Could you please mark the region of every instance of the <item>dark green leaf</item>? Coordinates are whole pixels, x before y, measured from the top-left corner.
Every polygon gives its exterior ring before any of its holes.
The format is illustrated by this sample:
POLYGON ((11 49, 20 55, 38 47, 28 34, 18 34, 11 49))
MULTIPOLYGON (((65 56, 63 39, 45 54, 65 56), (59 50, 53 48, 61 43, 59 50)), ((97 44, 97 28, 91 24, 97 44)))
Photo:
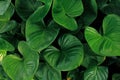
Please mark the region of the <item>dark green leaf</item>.
POLYGON ((83 47, 81 43, 76 37, 69 34, 64 34, 63 36, 59 38, 58 43, 60 47, 60 49, 58 49, 52 46, 48 47, 43 53, 45 60, 52 66, 57 69, 62 71, 66 71, 74 69, 78 67, 82 63, 83 57, 83 47))
POLYGON ((97 5, 96 0, 83 0, 84 8, 85 9, 82 15, 81 14, 79 21, 78 19, 78 23, 79 25, 88 26, 89 25, 96 19, 97 15, 97 5))
POLYGON ((35 76, 37 79, 38 80, 61 80, 61 72, 54 69, 52 67, 45 63, 41 63, 39 66, 38 70, 35 75, 35 76))
POLYGON ((120 80, 120 74, 118 73, 116 73, 112 75, 112 80, 120 80))
POLYGON ((4 58, 2 62, 2 65, 5 71, 12 80, 32 80, 32 79, 34 75, 37 70, 39 63, 39 56, 37 52, 32 50, 25 42, 21 42, 18 44, 18 48, 21 54, 22 56, 23 54, 23 58, 20 58, 14 55, 9 55, 4 58))

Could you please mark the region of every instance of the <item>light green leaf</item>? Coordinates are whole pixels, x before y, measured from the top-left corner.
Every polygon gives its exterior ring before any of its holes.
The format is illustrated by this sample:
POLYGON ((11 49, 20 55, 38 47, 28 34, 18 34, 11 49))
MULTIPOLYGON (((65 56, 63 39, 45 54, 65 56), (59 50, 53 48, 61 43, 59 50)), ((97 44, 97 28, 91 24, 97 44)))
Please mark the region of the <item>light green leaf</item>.
POLYGON ((76 37, 69 34, 64 34, 63 36, 59 38, 58 43, 60 47, 60 49, 58 49, 52 46, 48 47, 43 53, 45 59, 49 64, 50 65, 57 69, 58 70, 62 71, 66 71, 74 69, 78 67, 82 63, 83 57, 83 47, 81 43, 76 37))
POLYGON ((61 80, 61 72, 56 70, 50 66, 46 63, 41 63, 39 66, 38 70, 35 75, 36 79, 34 80, 38 79, 36 80, 61 80))
POLYGON ((107 16, 106 16, 103 21, 103 32, 102 34, 98 33, 95 29, 91 27, 87 27, 85 30, 85 37, 90 47, 95 53, 99 55, 110 56, 120 56, 120 17, 116 15, 112 14, 107 16))
POLYGON ((56 22, 60 25, 69 30, 73 30, 72 31, 77 29, 78 26, 76 20, 75 21, 74 17, 81 15, 83 11, 83 5, 81 0, 55 0, 53 1, 52 14, 53 18, 55 22, 56 22))
POLYGON ((27 42, 31 47, 37 51, 40 51, 46 48, 54 41, 58 34, 59 30, 58 26, 55 22, 51 21, 49 25, 47 26, 42 22, 41 22, 34 24, 28 24, 26 28, 26 36, 27 42))
POLYGON ((11 3, 6 11, 3 15, 0 15, 0 22, 4 22, 9 21, 12 16, 14 12, 14 5, 11 3))
POLYGON ((34 75, 37 70, 39 63, 39 56, 37 52, 32 50, 25 42, 21 42, 18 44, 18 48, 21 54, 22 56, 23 54, 23 58, 20 58, 14 55, 9 55, 4 58, 2 62, 2 67, 3 65, 4 70, 12 80, 32 80, 32 79, 34 75))
POLYGON ((11 0, 0 0, 0 15, 3 15, 7 10, 11 2, 11 0))
POLYGON ((106 67, 100 66, 96 66, 94 67, 88 68, 84 73, 84 80, 107 80, 108 76, 108 69, 106 67))

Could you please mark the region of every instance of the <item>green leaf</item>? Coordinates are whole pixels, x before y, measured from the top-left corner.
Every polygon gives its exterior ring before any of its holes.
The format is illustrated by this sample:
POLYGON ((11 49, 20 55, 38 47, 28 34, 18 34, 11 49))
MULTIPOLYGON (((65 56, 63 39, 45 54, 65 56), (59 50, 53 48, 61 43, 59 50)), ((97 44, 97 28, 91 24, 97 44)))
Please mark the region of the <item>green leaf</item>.
POLYGON ((11 0, 0 0, 0 15, 3 15, 7 10, 11 2, 11 0))
POLYGON ((6 51, 4 50, 0 50, 0 65, 3 59, 6 55, 6 51))
POLYGON ((3 15, 0 15, 0 22, 4 22, 9 21, 12 16, 14 12, 14 5, 11 3, 6 11, 3 15))
POLYGON ((42 6, 42 2, 37 0, 25 0, 27 1, 21 0, 15 0, 15 4, 16 10, 18 14, 22 19, 26 21, 31 14, 34 13, 35 10, 40 6, 42 6))
POLYGON ((3 33, 11 30, 16 27, 17 24, 16 21, 12 20, 10 21, 6 22, 8 23, 4 22, 0 22, 0 33, 3 33))
POLYGON ((18 44, 18 48, 21 54, 22 56, 23 54, 23 58, 20 58, 14 55, 9 55, 4 58, 2 62, 2 65, 5 71, 12 80, 32 80, 32 79, 34 75, 37 70, 39 63, 39 56, 37 52, 32 50, 25 42, 21 42, 18 44))
POLYGON ((109 0, 96 0, 97 3, 99 8, 101 9, 105 7, 108 1, 109 0))
POLYGON ((110 56, 120 56, 120 17, 116 15, 112 14, 107 16, 106 16, 103 21, 103 32, 102 34, 98 33, 95 29, 91 27, 87 27, 85 30, 85 37, 90 47, 95 53, 99 55, 110 56))
POLYGON ((64 34, 63 36, 59 38, 58 43, 60 47, 60 49, 58 49, 52 46, 48 47, 43 53, 45 59, 49 64, 50 65, 57 69, 58 70, 62 71, 66 71, 74 69, 78 67, 82 63, 83 57, 83 48, 82 44, 76 37, 69 34, 64 34))
POLYGON ((112 75, 112 80, 120 80, 120 74, 118 73, 116 73, 112 75))
POLYGON ((88 67, 99 65, 103 62, 105 62, 103 61, 107 58, 104 56, 96 55, 90 48, 88 45, 89 44, 84 44, 84 51, 85 55, 83 60, 82 65, 83 66, 87 68, 90 68, 88 67))
POLYGON ((115 14, 120 16, 120 8, 119 3, 120 5, 120 0, 110 0, 109 3, 104 4, 101 9, 103 13, 108 14, 115 14))
POLYGON ((97 6, 96 0, 83 0, 84 8, 85 9, 83 13, 80 17, 78 21, 78 24, 81 25, 82 24, 84 26, 88 26, 89 25, 96 19, 97 15, 97 9, 98 11, 97 6))
POLYGON ((53 1, 52 14, 53 18, 55 22, 56 22, 60 25, 67 29, 72 31, 77 29, 78 26, 76 20, 75 21, 74 17, 81 15, 83 11, 83 5, 81 0, 61 0, 63 1, 59 0, 55 0, 53 1))
POLYGON ((55 22, 51 21, 49 25, 47 27, 43 22, 39 22, 35 24, 27 24, 26 29, 26 36, 27 42, 31 47, 37 51, 40 51, 46 48, 54 41, 58 34, 59 30, 58 26, 55 22))
POLYGON ((106 67, 100 66, 96 66, 94 67, 88 68, 84 73, 84 80, 107 80, 108 76, 108 69, 106 67))
POLYGON ((14 47, 7 41, 1 38, 0 39, 0 50, 9 51, 13 51, 14 49, 14 47))
POLYGON ((15 4, 17 12, 21 18, 25 21, 29 18, 32 14, 36 16, 32 17, 34 16, 31 17, 35 19, 34 20, 38 19, 38 18, 42 18, 40 16, 46 15, 46 14, 48 11, 51 5, 52 1, 53 0, 26 0, 24 3, 24 0, 16 0, 15 4), (44 4, 46 5, 43 5, 44 4), (38 16, 39 14, 39 17, 38 16))
POLYGON ((54 69, 46 63, 41 63, 39 66, 38 70, 35 75, 36 79, 34 80, 38 79, 36 80, 61 80, 61 72, 54 69))

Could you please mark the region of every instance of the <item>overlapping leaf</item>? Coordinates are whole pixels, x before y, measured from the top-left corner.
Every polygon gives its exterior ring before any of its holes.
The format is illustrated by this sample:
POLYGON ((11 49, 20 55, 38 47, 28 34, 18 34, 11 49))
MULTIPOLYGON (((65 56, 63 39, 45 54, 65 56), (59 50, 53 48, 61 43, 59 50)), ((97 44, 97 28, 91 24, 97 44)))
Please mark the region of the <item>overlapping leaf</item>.
POLYGON ((96 66, 94 67, 88 68, 84 73, 84 80, 107 80, 108 78, 108 69, 106 67, 100 66, 96 66))
POLYGON ((103 21, 103 34, 98 33, 95 29, 91 27, 87 27, 85 31, 85 36, 88 43, 92 50, 97 54, 107 56, 120 56, 120 17, 116 15, 112 14, 107 16, 106 16, 104 20, 103 21))
POLYGON ((55 0, 53 1, 52 14, 53 18, 55 22, 56 22, 65 28, 69 30, 73 30, 72 31, 77 29, 78 26, 76 21, 75 21, 74 17, 81 15, 83 11, 83 7, 82 0, 55 0))
POLYGON ((34 80, 38 79, 36 80, 61 80, 61 72, 54 69, 46 63, 41 63, 39 66, 38 70, 35 75, 36 79, 34 80))
POLYGON ((78 67, 78 65, 79 67, 83 59, 83 47, 81 43, 76 37, 69 34, 64 34, 63 36, 59 38, 58 43, 60 47, 60 49, 58 49, 52 46, 48 47, 43 53, 45 59, 49 64, 50 65, 57 69, 62 71, 66 71, 74 69, 78 67))
POLYGON ((18 46, 19 52, 20 50, 21 55, 23 55, 23 58, 20 58, 14 55, 8 55, 3 59, 2 64, 3 67, 5 71, 12 80, 32 80, 33 77, 38 67, 39 63, 39 56, 37 52, 32 50, 25 42, 20 42, 18 46))

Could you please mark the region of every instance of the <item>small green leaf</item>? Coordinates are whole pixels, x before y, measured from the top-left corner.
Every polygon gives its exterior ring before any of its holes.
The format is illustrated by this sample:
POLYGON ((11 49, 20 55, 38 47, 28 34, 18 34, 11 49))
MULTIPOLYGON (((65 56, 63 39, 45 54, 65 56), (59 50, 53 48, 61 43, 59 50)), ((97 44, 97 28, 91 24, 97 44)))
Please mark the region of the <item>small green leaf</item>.
POLYGON ((116 73, 112 75, 112 80, 120 80, 120 74, 118 73, 116 73))
POLYGON ((107 16, 106 16, 103 21, 103 34, 99 34, 95 29, 91 27, 87 27, 85 30, 85 37, 90 47, 95 53, 99 55, 110 56, 120 56, 120 17, 116 15, 112 14, 107 16))
POLYGON ((14 5, 11 3, 6 11, 3 15, 0 15, 0 22, 4 22, 9 21, 12 16, 14 12, 14 5))
POLYGON ((3 33, 11 30, 16 27, 17 23, 13 20, 6 22, 0 22, 0 33, 3 33))
POLYGON ((47 26, 42 22, 41 22, 34 24, 27 24, 26 31, 26 35, 27 43, 34 49, 39 52, 40 51, 46 48, 54 41, 58 34, 59 30, 58 25, 53 21, 52 20, 48 26, 47 26))
POLYGON ((84 80, 107 80, 108 76, 108 69, 106 67, 100 66, 96 66, 94 67, 88 68, 84 73, 84 80))
POLYGON ((60 47, 60 49, 58 49, 52 46, 48 47, 43 53, 45 59, 49 64, 50 65, 57 69, 58 70, 62 71, 66 71, 74 69, 78 67, 82 63, 83 57, 83 48, 82 44, 76 37, 69 34, 64 34, 63 36, 59 38, 58 43, 60 47))
POLYGON ((18 48, 21 54, 22 56, 23 54, 23 58, 20 58, 14 55, 8 55, 3 59, 2 64, 4 70, 12 80, 32 80, 32 79, 34 75, 37 70, 39 63, 39 56, 37 52, 32 50, 25 42, 21 42, 18 44, 18 48))
POLYGON ((9 51, 13 51, 14 49, 14 47, 7 41, 1 38, 0 39, 0 50, 9 51))
MULTIPOLYGON (((61 72, 56 70, 50 66, 46 63, 41 63, 39 66, 38 70, 35 75, 35 76, 37 79, 38 80, 61 80, 61 72)), ((35 80, 36 80, 36 79, 35 78, 35 80)))
POLYGON ((0 15, 3 15, 7 10, 11 2, 11 0, 0 0, 0 15))
POLYGON ((0 65, 3 59, 6 55, 6 51, 4 50, 0 50, 0 65))
POLYGON ((53 18, 55 22, 56 22, 60 25, 67 29, 72 31, 77 29, 78 26, 76 20, 75 21, 74 17, 81 15, 83 11, 83 5, 81 0, 55 0, 53 1, 52 14, 53 18))

